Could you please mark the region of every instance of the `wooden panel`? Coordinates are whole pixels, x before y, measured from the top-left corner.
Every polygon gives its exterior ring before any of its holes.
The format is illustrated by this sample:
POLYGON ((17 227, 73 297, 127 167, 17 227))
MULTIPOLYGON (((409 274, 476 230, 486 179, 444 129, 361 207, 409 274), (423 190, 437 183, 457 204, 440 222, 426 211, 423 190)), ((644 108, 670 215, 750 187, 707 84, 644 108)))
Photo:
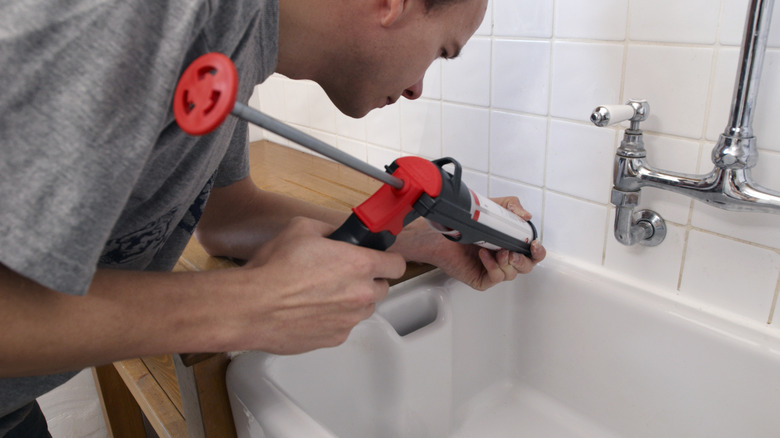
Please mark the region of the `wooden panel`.
POLYGON ((177 379, 173 362, 171 355, 163 355, 159 356, 146 357, 141 359, 149 372, 166 395, 182 416, 184 411, 182 407, 182 402, 177 379))
POLYGON ((113 365, 110 364, 93 368, 93 373, 109 436, 113 438, 133 438, 146 436, 141 410, 138 404, 113 365))
POLYGON ((362 202, 380 187, 381 183, 346 166, 312 155, 265 141, 252 143, 250 147, 251 175, 256 184, 263 189, 303 199, 313 203, 343 210, 347 210, 362 202))
POLYGON ((205 438, 225 438, 237 436, 228 397, 225 381, 229 358, 227 354, 218 354, 193 366, 204 426, 205 438))
POLYGON ((187 428, 184 418, 151 374, 141 359, 132 359, 114 363, 114 365, 118 373, 153 427, 155 431, 161 438, 187 437, 187 428))

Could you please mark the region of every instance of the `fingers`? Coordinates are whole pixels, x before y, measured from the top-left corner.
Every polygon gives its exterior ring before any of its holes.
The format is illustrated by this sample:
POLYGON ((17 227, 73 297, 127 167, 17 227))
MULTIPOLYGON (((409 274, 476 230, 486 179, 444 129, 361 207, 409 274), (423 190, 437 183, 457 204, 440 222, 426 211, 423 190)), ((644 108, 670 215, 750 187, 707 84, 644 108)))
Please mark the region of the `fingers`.
POLYGON ((507 209, 511 212, 523 219, 523 220, 528 221, 532 219, 532 214, 523 208, 519 201, 515 202, 510 201, 507 205, 507 209))
POLYGON ((531 243, 531 258, 527 257, 518 253, 511 252, 507 250, 501 250, 494 253, 484 248, 479 250, 479 257, 485 269, 488 279, 491 284, 496 284, 503 281, 511 281, 515 279, 518 274, 527 274, 531 272, 536 265, 546 257, 546 250, 537 239, 536 240, 531 243))
POLYGON ((517 197, 503 197, 499 198, 492 198, 492 200, 524 220, 529 221, 532 217, 531 213, 524 209, 524 208, 517 197))
POLYGON ((376 267, 376 278, 385 279, 394 279, 399 278, 406 272, 406 260, 399 254, 372 250, 360 248, 362 250, 369 251, 377 258, 376 267))
POLYGON ((541 262, 546 256, 546 250, 539 240, 534 240, 531 244, 532 262, 533 260, 534 264, 541 262))

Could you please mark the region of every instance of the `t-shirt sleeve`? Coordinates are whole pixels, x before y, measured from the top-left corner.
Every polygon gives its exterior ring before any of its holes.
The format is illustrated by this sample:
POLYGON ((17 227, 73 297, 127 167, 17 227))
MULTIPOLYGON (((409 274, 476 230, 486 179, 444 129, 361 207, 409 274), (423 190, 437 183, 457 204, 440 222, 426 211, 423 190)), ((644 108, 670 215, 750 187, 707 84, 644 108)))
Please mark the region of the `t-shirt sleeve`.
POLYGON ((45 286, 70 294, 85 294, 104 243, 125 204, 149 154, 153 152, 154 140, 167 122, 172 93, 200 16, 198 2, 135 1, 63 2, 27 0, 23 2, 0 2, 0 137, 0 263, 45 286))
POLYGON ((225 187, 243 179, 250 175, 250 166, 248 152, 248 124, 244 121, 240 121, 236 126, 230 145, 223 159, 218 168, 214 185, 216 187, 225 187))

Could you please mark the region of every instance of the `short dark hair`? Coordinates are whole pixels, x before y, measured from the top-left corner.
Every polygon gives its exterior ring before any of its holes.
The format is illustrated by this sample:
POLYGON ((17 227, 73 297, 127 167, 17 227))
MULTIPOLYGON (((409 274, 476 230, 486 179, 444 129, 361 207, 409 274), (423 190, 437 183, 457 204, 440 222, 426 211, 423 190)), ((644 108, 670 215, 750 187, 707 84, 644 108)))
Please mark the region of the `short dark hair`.
POLYGON ((426 12, 430 12, 435 9, 464 0, 424 0, 425 8, 426 8, 426 12))

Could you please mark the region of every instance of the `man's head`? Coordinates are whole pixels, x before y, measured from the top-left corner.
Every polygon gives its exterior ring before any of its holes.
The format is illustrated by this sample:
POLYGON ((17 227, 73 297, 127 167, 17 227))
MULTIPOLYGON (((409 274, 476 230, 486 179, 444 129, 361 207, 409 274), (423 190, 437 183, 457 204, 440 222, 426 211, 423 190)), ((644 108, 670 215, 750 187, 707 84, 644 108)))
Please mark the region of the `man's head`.
POLYGON ((293 78, 312 79, 320 84, 337 107, 351 117, 362 117, 372 109, 395 103, 401 96, 411 99, 421 96, 424 73, 437 57, 455 58, 483 20, 488 0, 339 0, 280 0, 280 47, 279 72, 293 78))

